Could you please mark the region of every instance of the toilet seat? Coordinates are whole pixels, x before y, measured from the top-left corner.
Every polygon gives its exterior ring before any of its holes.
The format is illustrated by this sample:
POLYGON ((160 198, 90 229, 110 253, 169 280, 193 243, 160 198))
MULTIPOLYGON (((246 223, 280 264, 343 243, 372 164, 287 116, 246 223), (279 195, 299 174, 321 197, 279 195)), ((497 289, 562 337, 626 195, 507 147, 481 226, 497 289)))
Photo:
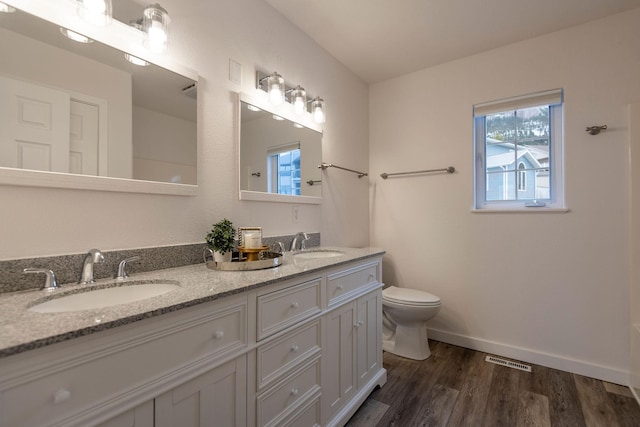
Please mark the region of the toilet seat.
POLYGON ((382 300, 400 305, 416 307, 426 307, 439 306, 441 302, 440 298, 430 293, 414 289, 402 288, 391 286, 383 290, 382 295, 382 300))

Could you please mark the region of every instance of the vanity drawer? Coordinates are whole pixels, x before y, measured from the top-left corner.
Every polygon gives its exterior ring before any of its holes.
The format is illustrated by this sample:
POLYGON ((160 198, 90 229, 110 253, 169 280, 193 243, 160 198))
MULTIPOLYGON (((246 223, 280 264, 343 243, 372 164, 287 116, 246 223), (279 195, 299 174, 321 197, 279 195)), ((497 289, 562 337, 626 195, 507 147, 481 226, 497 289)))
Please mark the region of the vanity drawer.
POLYGON ((259 296, 257 300, 257 339, 261 340, 301 321, 321 311, 321 277, 313 280, 259 296))
POLYGON ((135 325, 122 326, 128 331, 118 335, 106 330, 101 339, 98 334, 89 337, 81 344, 74 342, 60 350, 51 349, 47 352, 42 351, 42 356, 50 355, 50 359, 31 372, 17 373, 0 384, 0 423, 1 427, 50 425, 83 426, 95 419, 92 414, 116 409, 125 404, 130 391, 135 390, 158 379, 178 381, 183 374, 176 372, 180 368, 203 359, 209 360, 216 355, 224 352, 245 348, 247 341, 247 301, 241 303, 207 305, 180 315, 171 312, 166 318, 135 325))
POLYGON ((257 353, 257 367, 258 389, 263 389, 271 382, 283 374, 288 370, 304 359, 320 352, 321 343, 320 328, 320 320, 316 321, 297 329, 293 332, 258 348, 257 353))
POLYGON ((296 372, 288 379, 258 396, 257 401, 257 417, 259 426, 276 425, 280 425, 280 418, 288 416, 292 409, 301 402, 320 391, 320 360, 319 357, 296 372))
POLYGON ((345 299, 351 293, 355 291, 359 288, 380 281, 380 263, 376 263, 368 264, 354 268, 341 271, 328 275, 328 290, 329 306, 335 305, 345 299))

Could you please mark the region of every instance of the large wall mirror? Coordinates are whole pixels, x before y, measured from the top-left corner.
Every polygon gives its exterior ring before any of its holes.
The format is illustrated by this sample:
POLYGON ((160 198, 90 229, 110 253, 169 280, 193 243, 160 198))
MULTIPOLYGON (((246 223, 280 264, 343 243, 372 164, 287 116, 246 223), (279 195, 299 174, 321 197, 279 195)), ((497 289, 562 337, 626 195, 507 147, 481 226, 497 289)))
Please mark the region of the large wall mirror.
MULTIPOLYGON (((0 183, 10 184, 176 194, 195 194, 197 187, 197 74, 183 69, 178 73, 143 60, 146 65, 136 65, 128 61, 122 47, 127 45, 126 39, 118 49, 96 40, 87 44, 74 41, 62 35, 60 19, 77 31, 74 19, 78 20, 78 28, 86 30, 73 9, 67 12, 58 9, 73 2, 56 2, 55 11, 47 11, 45 5, 32 14, 20 9, 21 5, 28 9, 32 2, 17 2, 14 13, 0 13, 0 159, 0 183)), ((107 31, 124 40, 128 34, 136 35, 137 30, 115 20, 107 31)), ((140 49, 133 39, 130 52, 139 55, 140 49)))
POLYGON ((321 171, 318 167, 322 160, 322 134, 318 127, 291 116, 285 111, 269 107, 258 99, 241 94, 239 103, 240 127, 240 159, 239 164, 240 200, 251 200, 317 204, 321 202, 321 171))

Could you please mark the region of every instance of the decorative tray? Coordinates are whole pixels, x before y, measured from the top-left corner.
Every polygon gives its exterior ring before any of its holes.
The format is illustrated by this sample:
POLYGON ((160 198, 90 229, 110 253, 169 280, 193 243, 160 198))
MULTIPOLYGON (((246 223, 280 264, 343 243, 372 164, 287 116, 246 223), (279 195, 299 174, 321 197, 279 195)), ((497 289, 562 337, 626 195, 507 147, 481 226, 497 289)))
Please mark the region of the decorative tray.
POLYGON ((205 260, 206 267, 213 270, 230 271, 244 271, 266 269, 276 267, 282 264, 283 259, 283 255, 277 252, 263 251, 258 254, 258 259, 254 261, 250 261, 246 258, 240 256, 243 253, 235 252, 234 251, 231 262, 217 262, 209 258, 205 260))

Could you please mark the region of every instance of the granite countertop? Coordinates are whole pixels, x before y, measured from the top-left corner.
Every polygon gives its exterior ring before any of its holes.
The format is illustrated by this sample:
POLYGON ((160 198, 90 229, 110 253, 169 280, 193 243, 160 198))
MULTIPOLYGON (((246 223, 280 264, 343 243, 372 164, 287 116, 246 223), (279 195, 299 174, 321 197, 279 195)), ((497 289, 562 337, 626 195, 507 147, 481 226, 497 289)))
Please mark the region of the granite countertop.
POLYGON ((282 265, 275 268, 251 271, 219 271, 208 269, 204 263, 131 275, 125 282, 117 282, 113 279, 99 279, 93 287, 108 287, 112 284, 133 284, 137 282, 177 282, 181 288, 162 295, 130 303, 103 308, 61 313, 37 313, 27 309, 46 300, 64 294, 82 292, 88 285, 63 284, 60 290, 51 293, 44 291, 29 291, 0 294, 0 357, 5 357, 130 323, 246 291, 311 272, 366 258, 383 255, 384 251, 378 248, 321 247, 312 249, 341 250, 345 255, 300 261, 293 259, 292 253, 285 253, 282 265))

